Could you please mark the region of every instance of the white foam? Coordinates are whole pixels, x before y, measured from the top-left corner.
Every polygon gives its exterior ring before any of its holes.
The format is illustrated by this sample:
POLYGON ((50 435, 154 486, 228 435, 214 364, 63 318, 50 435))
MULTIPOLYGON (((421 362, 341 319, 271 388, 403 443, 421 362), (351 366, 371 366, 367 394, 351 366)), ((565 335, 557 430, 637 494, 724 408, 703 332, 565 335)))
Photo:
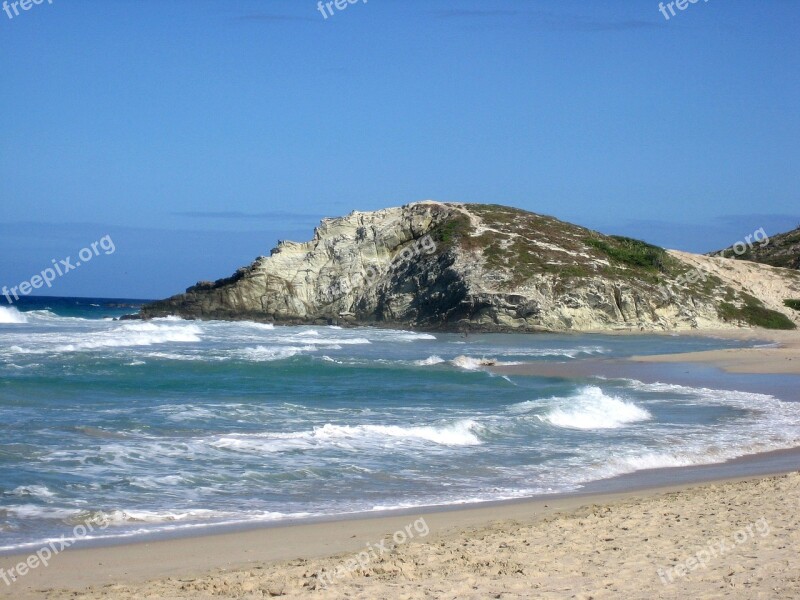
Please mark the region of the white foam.
POLYGON ((425 366, 429 366, 439 364, 447 362, 439 356, 433 355, 425 359, 418 360, 414 361, 414 365, 425 366))
POLYGON ((188 361, 194 361, 229 360, 225 357, 215 357, 205 356, 201 354, 183 354, 164 352, 150 352, 145 355, 146 358, 152 358, 169 360, 188 361))
POLYGON ((92 512, 63 509, 58 509, 75 524, 111 526, 101 533, 84 535, 79 537, 63 536, 56 538, 44 538, 36 541, 19 544, 0 546, 0 551, 20 551, 26 548, 36 549, 45 546, 54 541, 68 541, 74 543, 88 540, 133 538, 156 531, 172 532, 179 531, 205 529, 211 526, 237 525, 257 521, 275 521, 287 519, 299 519, 321 515, 307 512, 285 513, 253 510, 240 512, 199 509, 162 511, 133 509, 124 509, 92 512), (132 529, 126 526, 138 523, 149 526, 132 529), (110 528, 122 526, 122 530, 112 533, 110 528))
POLYGON ((14 307, 4 307, 0 306, 0 324, 23 324, 28 322, 27 317, 14 307))
POLYGON ((255 329, 266 330, 274 330, 274 325, 269 323, 263 323, 247 321, 243 323, 250 327, 255 329))
POLYGON ((521 364, 518 362, 503 362, 490 358, 476 358, 462 355, 454 358, 451 362, 451 364, 462 369, 471 371, 474 370, 479 370, 485 367, 494 366, 507 366, 521 364))
POLYGON ((454 366, 467 370, 476 370, 495 363, 493 361, 486 359, 478 359, 471 357, 461 355, 454 358, 451 362, 454 366))
POLYGON ((652 419, 651 413, 635 404, 613 396, 607 395, 597 386, 589 386, 582 389, 578 394, 567 400, 562 407, 551 410, 548 414, 538 417, 543 421, 555 426, 564 428, 585 430, 604 429, 613 429, 652 419))
POLYGON ((426 442, 446 446, 470 446, 483 444, 475 432, 481 427, 473 420, 461 420, 450 424, 438 426, 359 425, 353 426, 327 424, 309 431, 285 433, 235 434, 221 437, 211 442, 211 447, 250 453, 263 453, 278 452, 325 447, 335 447, 354 450, 366 447, 385 446, 389 441, 393 444, 426 442))
POLYGON ((747 408, 756 408, 760 405, 777 403, 784 404, 773 396, 765 394, 730 390, 725 390, 697 387, 690 387, 677 384, 659 383, 646 383, 636 380, 627 380, 627 385, 632 389, 644 392, 683 396, 695 396, 709 403, 728 405, 734 405, 747 408))
POLYGON ((581 355, 586 355, 605 354, 609 350, 601 346, 579 346, 574 348, 514 348, 506 349, 496 352, 499 356, 522 356, 545 357, 557 357, 576 358, 581 355))
POLYGON ((75 352, 96 349, 145 346, 175 342, 182 343, 199 342, 202 331, 198 326, 193 324, 183 325, 171 325, 151 323, 142 323, 126 324, 107 331, 100 331, 89 334, 79 334, 76 341, 38 350, 24 349, 17 350, 25 353, 36 352, 75 352))
MULTIPOLYGON (((686 425, 681 430, 665 431, 659 436, 659 449, 651 449, 639 447, 615 448, 607 457, 573 470, 569 478, 577 483, 616 476, 646 469, 670 468, 721 463, 742 456, 800 446, 800 403, 782 401, 770 395, 730 390, 719 390, 661 383, 648 384, 634 380, 628 380, 628 387, 654 396, 646 402, 667 406, 674 410, 690 411, 710 406, 720 406, 741 411, 741 416, 717 423, 712 427, 704 425, 686 425)), ((528 407, 533 408, 537 403, 531 402, 528 407)), ((658 429, 658 422, 651 426, 658 429)))
POLYGON ((28 486, 19 486, 10 492, 11 495, 23 497, 36 497, 42 499, 46 499, 54 497, 56 495, 45 486, 39 485, 32 485, 28 486))
POLYGON ((312 335, 306 335, 298 334, 294 336, 279 338, 275 341, 292 344, 303 344, 325 346, 331 347, 332 346, 355 345, 364 345, 371 344, 370 340, 366 338, 330 338, 316 337, 312 335))
POLYGON ((257 362, 268 362, 286 359, 307 352, 314 352, 318 349, 313 346, 305 346, 301 347, 293 346, 261 346, 245 348, 235 353, 238 357, 248 361, 257 362))
POLYGON ((118 524, 135 522, 146 523, 159 523, 192 520, 204 520, 223 515, 213 510, 203 509, 198 509, 183 511, 156 511, 127 509, 101 513, 96 516, 98 521, 105 520, 111 524, 118 524))
POLYGON ((366 328, 361 328, 357 330, 361 333, 360 334, 368 336, 370 340, 381 342, 410 342, 436 340, 436 336, 431 334, 408 331, 388 329, 366 328))
POLYGON ((29 319, 29 323, 32 320, 38 322, 86 322, 90 320, 78 317, 67 317, 58 315, 50 310, 43 309, 41 310, 35 310, 26 312, 25 315, 29 319))
MULTIPOLYGON (((478 424, 472 420, 462 420, 450 425, 441 427, 423 426, 411 427, 389 426, 376 426, 368 425, 360 426, 361 430, 370 433, 404 439, 421 439, 438 444, 450 446, 467 446, 478 445, 482 443, 479 437, 475 434, 475 430, 479 428, 478 424)), ((357 432, 359 427, 355 427, 357 432)))
POLYGON ((696 464, 701 464, 708 461, 700 456, 692 456, 685 452, 671 453, 662 453, 650 452, 630 456, 616 457, 611 460, 611 466, 612 472, 617 472, 624 473, 648 469, 668 468, 688 466, 696 464))
POLYGON ((144 489, 159 489, 163 486, 174 486, 185 482, 185 479, 179 475, 169 475, 161 477, 149 476, 135 477, 131 479, 131 485, 144 489))
POLYGON ((430 340, 435 340, 437 339, 434 335, 422 333, 406 332, 400 332, 402 333, 397 333, 392 336, 392 341, 407 341, 430 340))
POLYGON ((167 419, 174 421, 181 421, 213 419, 216 415, 210 410, 201 406, 185 405, 171 405, 160 407, 155 411, 167 415, 167 419))
POLYGON ((76 509, 48 506, 43 506, 31 504, 22 504, 24 505, 7 506, 3 508, 4 511, 19 518, 38 519, 51 519, 66 520, 74 517, 80 512, 76 509))

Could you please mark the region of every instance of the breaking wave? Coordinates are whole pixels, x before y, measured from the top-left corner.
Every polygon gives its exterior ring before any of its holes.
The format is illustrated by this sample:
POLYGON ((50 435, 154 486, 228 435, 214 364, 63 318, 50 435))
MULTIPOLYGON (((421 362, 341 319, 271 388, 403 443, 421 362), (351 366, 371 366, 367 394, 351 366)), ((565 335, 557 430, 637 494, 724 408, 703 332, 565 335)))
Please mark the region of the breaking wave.
POLYGON ((555 409, 543 416, 538 417, 543 421, 557 427, 586 430, 601 429, 613 429, 623 427, 630 424, 649 420, 653 417, 650 412, 632 403, 604 393, 599 387, 589 386, 582 389, 577 395, 567 399, 564 406, 555 409))
POLYGON ((242 434, 223 436, 210 444, 217 448, 252 453, 290 451, 332 446, 341 448, 360 449, 366 446, 383 445, 388 439, 393 443, 413 443, 426 442, 444 446, 471 446, 483 444, 476 432, 481 427, 473 420, 466 419, 448 425, 440 426, 426 426, 364 425, 352 426, 328 424, 307 431, 284 433, 242 434))
POLYGON ((28 322, 27 317, 14 307, 0 307, 0 324, 23 324, 28 322))
POLYGON ((425 359, 418 360, 414 361, 414 364, 420 366, 429 366, 439 364, 447 362, 439 356, 433 355, 425 359))

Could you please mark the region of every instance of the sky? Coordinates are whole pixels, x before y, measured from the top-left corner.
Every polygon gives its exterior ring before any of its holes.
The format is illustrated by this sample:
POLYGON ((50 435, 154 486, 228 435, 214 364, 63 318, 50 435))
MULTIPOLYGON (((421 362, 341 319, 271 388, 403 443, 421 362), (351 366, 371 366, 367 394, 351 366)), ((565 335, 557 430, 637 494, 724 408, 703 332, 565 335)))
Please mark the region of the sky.
POLYGON ((176 294, 198 281, 224 277, 274 248, 279 239, 309 240, 319 219, 428 199, 505 204, 553 216, 607 233, 628 235, 667 247, 704 252, 731 245, 762 227, 771 235, 800 225, 800 4, 794 0, 700 0, 666 20, 654 0, 367 0, 323 16, 315 0, 45 0, 12 17, 0 10, 0 283, 16 285, 108 235, 115 252, 98 254, 42 290, 48 295, 153 298, 176 294))

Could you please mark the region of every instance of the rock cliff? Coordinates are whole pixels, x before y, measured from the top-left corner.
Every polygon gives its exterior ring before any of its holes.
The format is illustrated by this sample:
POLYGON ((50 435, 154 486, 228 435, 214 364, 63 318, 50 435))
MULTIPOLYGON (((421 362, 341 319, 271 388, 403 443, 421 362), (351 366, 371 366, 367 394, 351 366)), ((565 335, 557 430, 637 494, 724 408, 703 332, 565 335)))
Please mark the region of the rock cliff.
POLYGON ((280 242, 269 257, 262 257, 225 280, 199 283, 179 295, 144 306, 142 318, 172 315, 205 319, 249 319, 279 323, 352 324, 447 330, 519 331, 660 330, 746 326, 793 328, 799 315, 777 300, 800 297, 800 272, 754 265, 755 277, 768 270, 772 292, 766 305, 748 282, 720 276, 727 261, 668 251, 633 239, 606 235, 546 216, 504 206, 425 201, 373 212, 354 212, 344 217, 323 220, 309 243, 280 242))

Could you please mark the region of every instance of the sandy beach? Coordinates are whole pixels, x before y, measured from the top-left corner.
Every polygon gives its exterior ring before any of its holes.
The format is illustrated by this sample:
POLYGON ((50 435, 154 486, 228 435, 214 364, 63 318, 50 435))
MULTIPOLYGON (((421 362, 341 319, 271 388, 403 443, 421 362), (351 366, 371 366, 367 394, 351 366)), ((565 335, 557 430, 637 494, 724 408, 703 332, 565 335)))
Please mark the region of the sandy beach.
MULTIPOLYGON (((800 535, 800 473, 632 493, 517 503, 505 506, 300 525, 198 538, 71 551, 57 557, 47 569, 37 569, 10 588, 0 589, 0 596, 18 598, 85 599, 298 597, 303 598, 721 598, 800 598, 800 571, 796 557, 800 535)), ((12 561, 6 556, 0 563, 5 566, 12 561)))
MULTIPOLYGON (((649 381, 659 381, 665 378, 663 370, 655 369, 659 365, 688 365, 713 367, 725 373, 740 374, 788 376, 800 375, 800 331, 784 331, 757 329, 724 329, 720 330, 692 330, 662 334, 672 336, 703 337, 754 342, 754 347, 722 349, 705 351, 647 355, 637 355, 621 359, 588 359, 580 361, 541 361, 486 367, 495 373, 505 375, 526 375, 561 378, 578 377, 602 377, 645 379, 649 381), (646 365, 651 365, 655 368, 649 377, 647 371, 641 368, 646 365)), ((625 336, 652 335, 652 332, 625 331, 596 333, 625 336)), ((676 370, 666 377, 671 380, 683 380, 676 370)), ((799 391, 795 398, 800 399, 799 391)))
MULTIPOLYGON (((634 356, 631 360, 639 362, 688 363, 707 363, 732 373, 775 374, 800 374, 800 331, 751 330, 720 330, 700 333, 702 335, 731 339, 760 340, 771 341, 774 345, 766 347, 739 349, 729 349, 668 355, 634 356)), ((686 335, 697 335, 694 331, 686 335)))

